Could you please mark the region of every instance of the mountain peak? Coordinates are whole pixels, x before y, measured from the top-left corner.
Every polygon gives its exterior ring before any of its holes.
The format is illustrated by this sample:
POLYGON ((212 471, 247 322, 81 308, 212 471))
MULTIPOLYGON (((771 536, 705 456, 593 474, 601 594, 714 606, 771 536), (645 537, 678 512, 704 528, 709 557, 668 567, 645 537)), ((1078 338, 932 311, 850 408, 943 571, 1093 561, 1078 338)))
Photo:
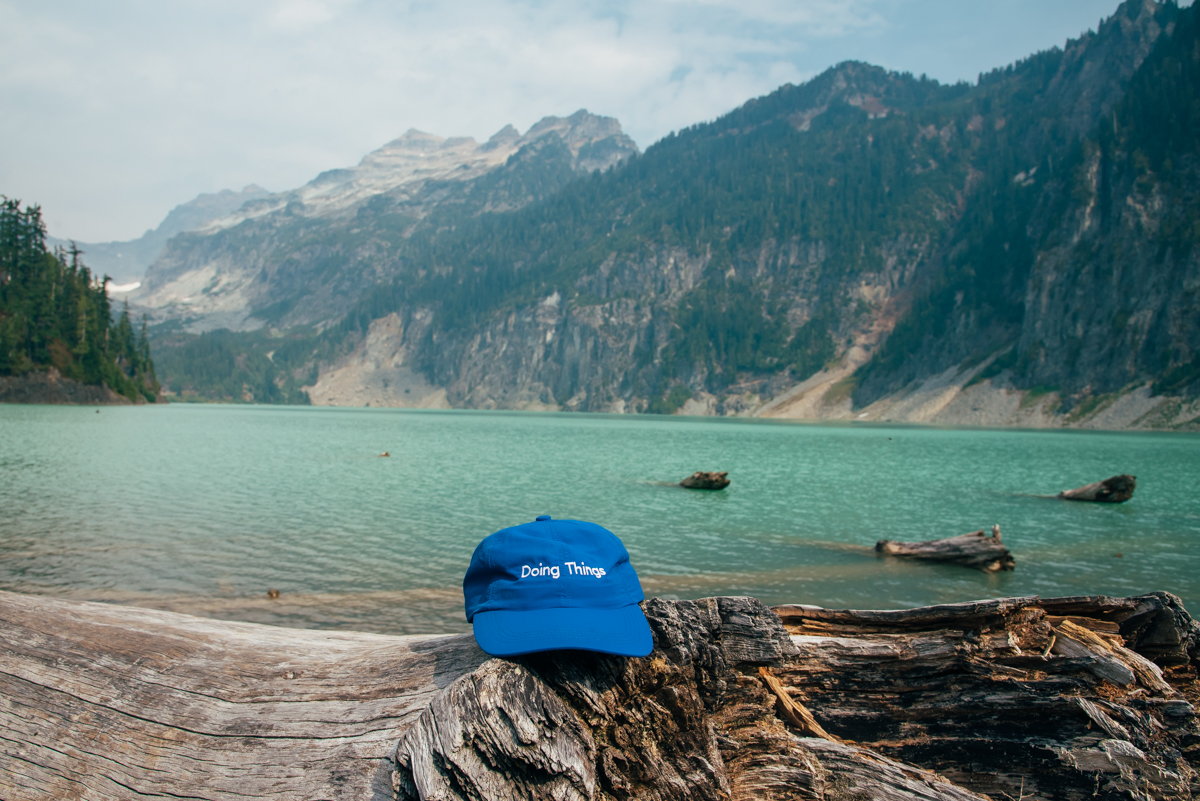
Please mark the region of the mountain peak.
POLYGON ((624 133, 618 119, 592 114, 585 109, 580 109, 567 118, 547 116, 532 126, 518 143, 524 144, 552 134, 558 135, 569 148, 575 161, 575 169, 580 172, 589 172, 606 169, 639 152, 636 143, 624 133))
POLYGON ((498 131, 489 138, 488 144, 502 141, 514 140, 520 138, 520 133, 512 124, 506 124, 503 128, 498 131))
POLYGON ((386 143, 381 147, 366 156, 364 160, 375 153, 396 149, 404 149, 408 150, 419 149, 434 149, 439 147, 447 140, 443 137, 416 129, 410 128, 397 138, 386 143))
POLYGON ((1067 42, 1058 72, 1047 85, 1046 97, 1063 108, 1063 118, 1076 135, 1084 133, 1094 124, 1096 116, 1110 111, 1122 94, 1124 85, 1149 54, 1161 36, 1170 31, 1179 12, 1178 5, 1152 0, 1125 0, 1110 17, 1102 21, 1097 30, 1067 42))
POLYGON ((568 117, 547 116, 533 125, 525 135, 525 140, 531 140, 552 132, 558 133, 568 145, 574 148, 584 143, 615 136, 624 136, 619 121, 614 118, 590 114, 586 109, 581 109, 568 117))

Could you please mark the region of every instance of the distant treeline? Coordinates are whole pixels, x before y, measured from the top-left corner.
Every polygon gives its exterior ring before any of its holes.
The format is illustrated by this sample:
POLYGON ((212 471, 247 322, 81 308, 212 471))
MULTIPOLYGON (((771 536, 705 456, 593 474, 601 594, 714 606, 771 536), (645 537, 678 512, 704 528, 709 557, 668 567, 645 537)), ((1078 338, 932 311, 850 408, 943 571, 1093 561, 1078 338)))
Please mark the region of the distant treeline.
POLYGON ((162 325, 154 336, 164 383, 174 400, 208 402, 240 402, 308 405, 309 397, 300 387, 317 381, 317 365, 312 356, 320 339, 302 334, 273 336, 269 331, 233 332, 223 329, 196 335, 162 325))
POLYGON ((21 207, 21 202, 0 195, 0 375, 18 375, 54 367, 65 377, 90 385, 104 384, 133 401, 140 396, 153 403, 160 389, 151 358, 144 319, 139 334, 135 332, 126 307, 115 322, 105 286, 108 279, 97 280, 82 262, 78 249, 50 252, 46 246, 46 232, 39 206, 21 207))

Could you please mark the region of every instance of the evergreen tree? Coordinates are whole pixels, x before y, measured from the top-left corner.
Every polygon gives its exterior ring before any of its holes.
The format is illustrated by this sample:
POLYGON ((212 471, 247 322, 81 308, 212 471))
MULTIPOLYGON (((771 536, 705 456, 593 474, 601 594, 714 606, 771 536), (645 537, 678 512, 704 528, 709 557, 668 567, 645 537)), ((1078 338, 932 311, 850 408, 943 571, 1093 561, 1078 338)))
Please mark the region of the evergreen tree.
POLYGON ((81 259, 81 251, 73 245, 66 251, 49 252, 45 243, 46 233, 39 206, 21 207, 20 201, 0 196, 0 375, 18 375, 54 367, 66 377, 88 384, 104 384, 132 400, 140 396, 153 402, 159 392, 143 331, 143 343, 136 342, 126 309, 114 325, 107 290, 108 276, 96 280, 81 259))

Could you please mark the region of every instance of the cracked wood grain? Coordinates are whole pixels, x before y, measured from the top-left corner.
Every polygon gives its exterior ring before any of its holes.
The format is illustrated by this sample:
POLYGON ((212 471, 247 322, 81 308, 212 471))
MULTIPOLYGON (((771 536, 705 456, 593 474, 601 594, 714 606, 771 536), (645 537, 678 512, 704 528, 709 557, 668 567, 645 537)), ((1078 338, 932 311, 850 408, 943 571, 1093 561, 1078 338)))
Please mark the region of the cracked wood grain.
POLYGON ((562 650, 509 660, 487 659, 470 636, 414 637, 306 631, 206 620, 171 613, 0 594, 0 798, 376 799, 590 799, 600 800, 885 799, 889 800, 1200 798, 1195 762, 1200 748, 1196 711, 1199 628, 1174 596, 1012 598, 898 611, 827 610, 799 604, 768 609, 752 597, 643 602, 656 650, 641 660, 562 650))

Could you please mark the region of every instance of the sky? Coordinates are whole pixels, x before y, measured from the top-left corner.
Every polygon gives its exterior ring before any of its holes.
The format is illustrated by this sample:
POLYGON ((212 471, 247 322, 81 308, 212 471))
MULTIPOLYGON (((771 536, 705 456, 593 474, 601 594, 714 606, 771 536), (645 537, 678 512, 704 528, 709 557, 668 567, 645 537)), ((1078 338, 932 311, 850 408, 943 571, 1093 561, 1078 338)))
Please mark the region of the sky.
POLYGON ((1117 0, 461 0, 170 0, 0 0, 0 194, 41 205, 51 235, 87 242, 127 240, 155 227, 172 207, 203 193, 255 183, 276 192, 300 186, 326 169, 347 166, 409 129, 484 140, 510 122, 523 132, 545 115, 565 116, 581 108, 617 119, 642 149, 675 129, 712 119, 785 83, 801 83, 843 60, 859 60, 948 82, 974 81, 979 73, 1076 38, 1116 10, 1117 0))

